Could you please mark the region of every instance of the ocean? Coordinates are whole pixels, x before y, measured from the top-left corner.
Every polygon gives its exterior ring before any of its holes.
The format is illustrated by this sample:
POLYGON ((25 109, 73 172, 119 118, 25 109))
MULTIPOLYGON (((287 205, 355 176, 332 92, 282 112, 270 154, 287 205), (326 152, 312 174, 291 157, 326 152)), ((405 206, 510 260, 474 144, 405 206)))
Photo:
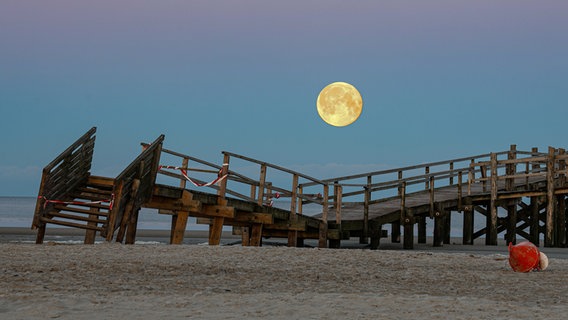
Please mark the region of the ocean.
MULTIPOLYGON (((0 227, 31 228, 36 201, 36 197, 0 197, 0 227)), ((171 226, 171 216, 167 215, 158 214, 157 210, 145 208, 141 208, 139 219, 138 228, 144 230, 169 230, 171 226)), ((451 237, 462 237, 462 214, 454 214, 452 217, 452 224, 451 237)), ((196 224, 195 217, 188 220, 187 230, 203 231, 208 229, 207 225, 196 224)), ((475 215, 475 230, 483 229, 485 222, 485 217, 478 214, 475 215)), ((311 215, 318 213, 320 210, 318 206, 308 206, 304 206, 304 214, 311 215)), ((289 208, 289 201, 280 199, 275 201, 274 206, 281 208, 289 208)), ((427 218, 427 235, 433 235, 433 220, 427 218)), ((390 226, 386 226, 382 228, 388 229, 390 235, 390 226)), ((231 231, 230 227, 226 227, 225 231, 231 231)))
MULTIPOLYGON (((30 228, 32 223, 36 202, 36 197, 0 197, 0 227, 21 227, 30 228)), ((139 229, 162 230, 169 230, 171 226, 171 217, 167 215, 162 215, 157 213, 157 210, 142 208, 140 212, 139 221, 139 229)), ((195 224, 195 219, 193 219, 188 222, 188 229, 207 230, 206 226, 195 224)))

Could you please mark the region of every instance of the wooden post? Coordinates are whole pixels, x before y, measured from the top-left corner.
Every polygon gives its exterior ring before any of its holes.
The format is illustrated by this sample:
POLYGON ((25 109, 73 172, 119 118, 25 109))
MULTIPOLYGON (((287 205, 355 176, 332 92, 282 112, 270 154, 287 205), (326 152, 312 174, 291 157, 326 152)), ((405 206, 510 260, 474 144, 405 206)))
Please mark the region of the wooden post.
MULTIPOLYGON (((516 244, 516 236, 517 214, 517 205, 516 201, 512 201, 512 203, 507 206, 508 218, 507 232, 506 239, 507 244, 511 243, 516 244)), ((506 168, 506 175, 508 176, 506 179, 506 191, 513 191, 515 186, 514 185, 514 178, 510 177, 516 174, 516 164, 508 164, 506 168)), ((508 159, 512 160, 516 159, 516 145, 511 145, 508 154, 508 159)))
POLYGON ((222 217, 213 217, 212 222, 212 223, 209 227, 209 242, 208 240, 209 245, 219 245, 222 233, 222 230, 224 222, 224 218, 222 217))
POLYGON ((470 196, 471 194, 471 184, 474 183, 475 176, 474 173, 475 168, 473 164, 473 159, 472 162, 470 165, 468 172, 468 180, 467 195, 470 196))
POLYGON ((498 192, 497 177, 497 156, 495 153, 491 153, 491 187, 490 210, 490 214, 488 218, 486 238, 486 245, 497 245, 497 196, 498 192))
POLYGON ((554 167, 555 163, 555 149, 549 146, 549 150, 547 160, 547 203, 545 229, 545 236, 544 243, 545 247, 552 247, 556 244, 554 242, 554 238, 555 204, 555 200, 554 193, 555 189, 554 182, 555 171, 554 167))
MULTIPOLYGON (((170 244, 182 244, 185 235, 185 231, 187 224, 189 212, 177 211, 172 215, 170 238, 170 244)), ((185 156, 182 161, 182 168, 187 168, 189 165, 189 159, 185 156)), ((180 178, 180 188, 185 189, 187 181, 185 178, 180 178)), ((190 196, 184 192, 184 194, 182 194, 182 198, 190 196)))
POLYGON ((262 229, 263 225, 259 223, 254 223, 256 224, 252 224, 251 230, 250 245, 258 247, 261 246, 262 242, 262 229))
POLYGON ((556 222, 555 224, 556 228, 555 235, 556 233, 556 238, 555 242, 557 247, 566 247, 566 204, 564 195, 560 195, 556 197, 557 208, 556 209, 556 222))
POLYGON ((540 223, 539 197, 533 196, 530 199, 530 241, 537 246, 539 246, 540 238, 540 223))
POLYGON ((140 179, 134 179, 131 188, 130 197, 125 207, 122 219, 120 225, 118 233, 117 232, 116 242, 122 243, 128 227, 131 226, 129 222, 135 212, 137 213, 139 208, 135 208, 137 200, 138 192, 140 184, 140 179))
MULTIPOLYGON (((85 234, 84 243, 85 244, 94 244, 95 242, 96 234, 96 230, 88 229, 85 234)), ((89 214, 89 218, 94 219, 92 218, 96 218, 100 217, 96 214, 100 211, 100 209, 95 207, 91 207, 89 211, 94 212, 91 214, 89 214)), ((89 220, 88 225, 91 226, 97 226, 97 223, 89 220)))
POLYGON ((472 203, 470 198, 466 198, 466 203, 464 207, 463 236, 462 243, 465 245, 473 245, 474 243, 473 235, 474 231, 474 212, 472 203))
POLYGON ((408 212, 405 205, 406 191, 406 182, 404 181, 402 182, 401 191, 400 211, 401 213, 401 222, 404 226, 404 234, 403 249, 413 249, 414 239, 414 220, 411 212, 408 212))
MULTIPOLYGON (((298 218, 296 214, 297 193, 298 185, 298 180, 299 178, 297 174, 293 174, 292 189, 291 198, 290 211, 289 222, 293 224, 297 221, 298 218)), ((288 247, 297 247, 297 242, 298 230, 290 230, 288 233, 288 247)))
POLYGON ((259 190, 258 195, 257 204, 261 206, 263 205, 263 201, 265 189, 266 176, 267 166, 264 164, 261 165, 259 184, 259 190))
POLYGON ((461 169, 458 173, 458 200, 458 211, 462 211, 463 198, 462 185, 463 184, 462 177, 462 173, 461 169))
POLYGON ((453 173, 454 167, 454 162, 450 162, 449 167, 450 165, 450 170, 449 185, 453 185, 454 181, 454 176, 453 178, 454 172, 453 173))
POLYGON ((319 227, 319 236, 318 247, 321 248, 326 248, 327 246, 327 233, 328 225, 327 221, 328 211, 329 210, 328 205, 329 187, 326 183, 324 186, 323 184, 323 203, 322 220, 319 227))
POLYGON ((241 236, 242 240, 242 246, 250 246, 250 242, 251 238, 250 233, 250 227, 246 226, 248 227, 242 227, 242 232, 241 236))
MULTIPOLYGON (((212 222, 209 226, 209 237, 208 241, 209 245, 219 245, 220 243, 224 221, 224 217, 213 217, 212 222)), ((221 180, 219 184, 219 188, 217 192, 217 204, 221 206, 227 206, 227 201, 225 197, 228 179, 226 178, 221 180)), ((229 171, 229 167, 230 157, 228 154, 224 154, 223 165, 220 174, 222 176, 227 175, 229 171)), ((260 201, 262 201, 262 197, 260 197, 260 201)))
MULTIPOLYGON (((431 180, 426 179, 425 182, 425 190, 431 189, 430 188, 429 181, 431 180)), ((430 170, 429 166, 426 166, 425 169, 425 176, 428 177, 429 175, 430 170)))
POLYGON ((418 243, 426 243, 427 238, 426 231, 427 228, 426 217, 422 216, 420 216, 415 219, 417 219, 418 227, 418 243))
POLYGON ((370 225, 370 239, 371 237, 370 244, 370 248, 371 250, 375 250, 379 248, 380 244, 380 240, 382 231, 382 225, 372 222, 370 225))
POLYGON ((401 235, 400 229, 401 225, 400 220, 396 220, 391 223, 391 242, 394 243, 400 243, 400 233, 401 235))
MULTIPOLYGON (((396 243, 400 243, 400 230, 401 224, 400 219, 397 220, 391 223, 391 242, 396 243)), ((402 180, 403 176, 403 171, 398 171, 398 181, 402 180)), ((398 191, 398 195, 400 198, 401 194, 401 188, 399 183, 398 191)))
POLYGON ((182 244, 184 239, 185 231, 189 215, 189 211, 176 211, 174 215, 175 219, 172 216, 172 227, 170 239, 170 244, 182 244))
POLYGON ((451 210, 447 210, 443 220, 444 222, 444 236, 443 240, 444 244, 450 244, 451 242, 451 210))
POLYGON ((342 186, 336 183, 335 188, 335 193, 334 191, 335 197, 335 201, 334 205, 335 209, 335 214, 336 219, 335 220, 336 222, 340 227, 341 223, 341 218, 342 198, 342 186))
POLYGON ((433 247, 439 247, 443 246, 443 234, 444 222, 443 224, 444 215, 441 208, 437 207, 435 212, 434 215, 434 220, 433 241, 433 247))
POLYGON ((128 222, 127 228, 126 231, 126 235, 125 244, 134 244, 135 242, 136 235, 137 231, 137 224, 139 216, 139 213, 140 207, 136 207, 132 213, 128 222))
POLYGON ((429 198, 430 206, 429 213, 430 217, 433 217, 435 209, 435 198, 434 181, 434 177, 432 176, 430 177, 429 178, 430 183, 429 198))
POLYGON ((372 176, 367 176, 367 184, 365 188, 364 201, 363 229, 362 234, 359 241, 360 244, 366 244, 368 243, 369 231, 369 207, 371 199, 371 194, 372 176))
MULTIPOLYGON (((566 247, 566 208, 565 195, 557 195, 556 198, 557 207, 556 208, 556 215, 555 232, 556 238, 555 242, 557 247, 566 247)), ((565 149, 559 149, 558 152, 559 157, 558 160, 558 176, 556 186, 560 188, 564 188, 566 183, 566 176, 565 172, 566 168, 566 162, 564 158, 565 154, 566 154, 565 149)))

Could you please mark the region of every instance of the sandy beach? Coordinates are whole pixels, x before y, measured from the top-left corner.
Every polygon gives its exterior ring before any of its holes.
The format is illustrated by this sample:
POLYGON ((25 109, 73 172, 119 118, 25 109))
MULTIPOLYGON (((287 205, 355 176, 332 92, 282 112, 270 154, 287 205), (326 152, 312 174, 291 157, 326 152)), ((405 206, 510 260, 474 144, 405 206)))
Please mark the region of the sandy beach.
POLYGON ((113 243, 90 245, 66 245, 49 242, 43 245, 16 243, 0 243, 0 319, 106 319, 115 318, 138 319, 230 319, 253 318, 276 319, 483 319, 562 319, 568 310, 568 260, 551 258, 549 268, 543 272, 516 273, 511 270, 505 254, 475 254, 463 252, 443 252, 349 249, 344 250, 308 248, 183 245, 124 245, 113 243))

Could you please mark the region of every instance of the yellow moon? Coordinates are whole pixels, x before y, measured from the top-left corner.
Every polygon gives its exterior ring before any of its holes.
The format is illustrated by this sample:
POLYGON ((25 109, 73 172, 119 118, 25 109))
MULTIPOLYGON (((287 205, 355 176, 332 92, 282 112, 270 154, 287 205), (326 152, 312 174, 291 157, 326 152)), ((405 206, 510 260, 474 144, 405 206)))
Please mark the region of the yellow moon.
POLYGON ((346 126, 357 120, 362 111, 363 103, 362 98, 358 90, 351 84, 343 82, 334 82, 323 88, 319 94, 317 100, 317 108, 319 116, 328 124, 339 127, 346 126))

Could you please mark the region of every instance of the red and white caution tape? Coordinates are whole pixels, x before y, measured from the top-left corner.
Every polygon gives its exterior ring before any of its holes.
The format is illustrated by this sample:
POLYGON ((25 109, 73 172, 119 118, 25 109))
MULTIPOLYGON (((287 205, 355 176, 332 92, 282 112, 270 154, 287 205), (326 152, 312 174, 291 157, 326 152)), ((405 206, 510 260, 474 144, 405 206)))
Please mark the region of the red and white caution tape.
MULTIPOLYGON (((180 167, 174 166, 170 166, 160 165, 158 170, 164 169, 179 170, 184 177, 195 186, 198 187, 205 187, 210 186, 216 184, 224 179, 228 176, 228 173, 223 175, 220 174, 222 174, 222 170, 223 169, 219 170, 217 178, 207 183, 199 183, 192 180, 187 174, 187 168, 180 167)), ((228 164, 223 164, 223 166, 228 166, 228 164)))
POLYGON ((98 204, 109 203, 109 210, 112 210, 114 202, 114 194, 111 194, 111 199, 96 201, 87 202, 79 201, 67 201, 48 199, 44 196, 38 196, 39 199, 43 199, 44 201, 44 208, 50 203, 56 204, 73 205, 81 205, 86 206, 94 204, 98 204))

